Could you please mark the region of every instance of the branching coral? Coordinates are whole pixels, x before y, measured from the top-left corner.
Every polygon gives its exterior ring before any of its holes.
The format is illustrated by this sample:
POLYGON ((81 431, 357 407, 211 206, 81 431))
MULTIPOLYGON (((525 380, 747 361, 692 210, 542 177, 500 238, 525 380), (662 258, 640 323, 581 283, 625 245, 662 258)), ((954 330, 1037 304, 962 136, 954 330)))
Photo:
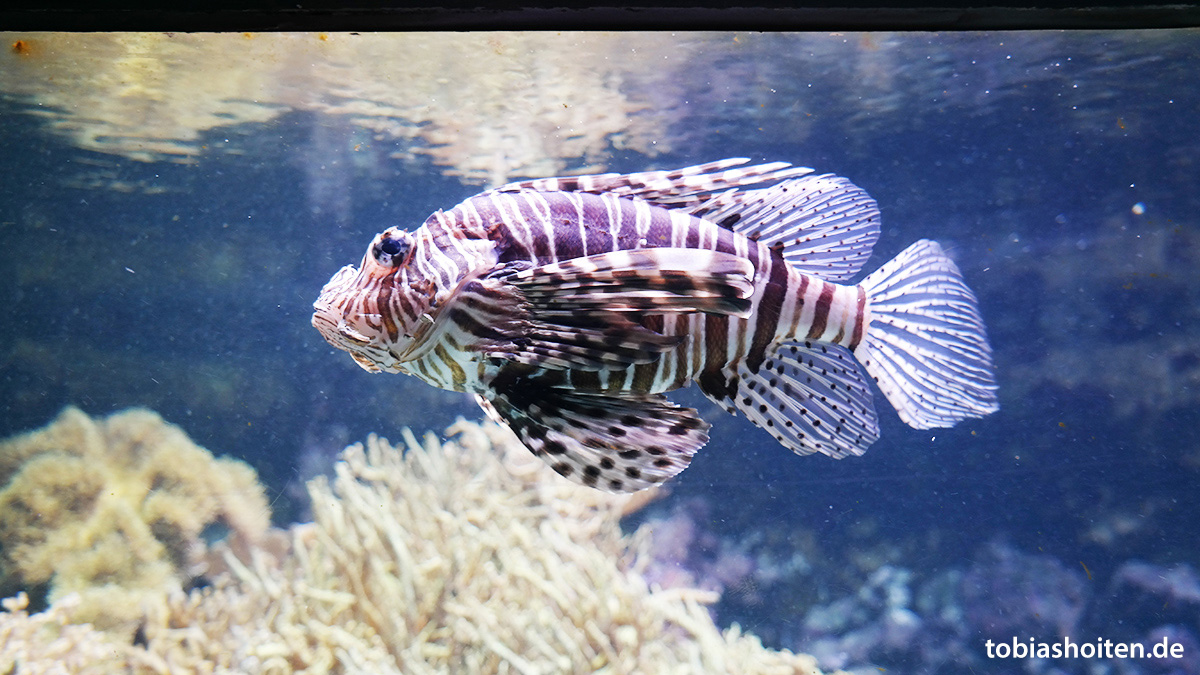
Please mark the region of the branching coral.
POLYGON ((429 435, 422 444, 406 432, 407 453, 375 438, 345 450, 332 484, 321 477, 310 483, 315 523, 292 529, 292 553, 279 562, 261 554, 245 567, 229 556, 237 581, 177 603, 172 617, 146 627, 150 648, 174 662, 197 648, 200 632, 209 640, 202 651, 221 658, 221 666, 242 672, 499 673, 816 673, 812 658, 764 649, 756 638, 731 630, 721 634, 702 605, 716 599, 712 593, 688 589, 650 589, 640 572, 647 535, 622 536, 618 523, 626 498, 584 489, 557 478, 501 428, 459 422, 457 443, 440 443, 429 435))
POLYGON ((218 523, 227 526, 242 545, 256 542, 269 527, 269 510, 254 470, 240 461, 216 458, 190 441, 183 431, 146 410, 130 410, 96 421, 74 408, 68 408, 48 427, 0 442, 0 581, 6 589, 25 588, 49 582, 51 602, 74 592, 80 596, 71 613, 72 620, 95 622, 99 627, 133 629, 144 613, 143 602, 159 598, 189 577, 205 550, 200 536, 207 526, 218 523))
MULTIPOLYGON (((331 482, 321 477, 310 483, 315 522, 291 527, 287 550, 272 554, 259 546, 247 559, 225 554, 231 573, 220 577, 214 587, 186 595, 177 591, 143 626, 144 648, 114 642, 112 648, 129 672, 436 674, 680 673, 817 674, 812 657, 764 649, 758 639, 734 628, 721 633, 704 607, 716 595, 696 589, 651 589, 642 575, 649 534, 622 535, 617 522, 629 498, 581 488, 553 474, 500 427, 459 422, 457 442, 441 442, 429 435, 422 443, 405 431, 406 447, 396 448, 376 437, 346 450, 331 482)), ((0 633, 61 640, 42 615, 0 617, 0 633)), ((89 650, 94 634, 79 634, 89 650)))
POLYGON ((25 593, 3 601, 4 612, 0 612, 0 673, 27 675, 104 675, 129 671, 127 666, 136 661, 138 651, 128 644, 117 641, 112 634, 96 629, 92 625, 71 623, 71 617, 79 605, 81 598, 77 595, 69 596, 45 611, 32 615, 27 610, 29 599, 25 593))

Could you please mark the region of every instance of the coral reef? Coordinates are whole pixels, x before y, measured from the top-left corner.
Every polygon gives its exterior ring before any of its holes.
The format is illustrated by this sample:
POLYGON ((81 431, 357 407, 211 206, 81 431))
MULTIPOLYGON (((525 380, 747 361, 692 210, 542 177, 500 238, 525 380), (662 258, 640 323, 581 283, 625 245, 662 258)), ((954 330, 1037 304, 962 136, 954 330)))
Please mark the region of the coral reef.
POLYGON ((1049 556, 1032 555, 998 543, 993 543, 984 549, 963 578, 961 588, 963 606, 968 622, 987 636, 997 639, 1009 639, 1021 630, 1050 639, 1076 634, 1089 594, 1082 569, 1067 569, 1061 562, 1049 556))
POLYGON ((803 622, 805 642, 824 667, 838 667, 863 664, 887 655, 905 651, 914 646, 916 636, 923 626, 920 617, 910 609, 911 595, 909 584, 911 572, 885 565, 876 570, 854 596, 842 598, 828 605, 811 608, 803 622))
POLYGON ((855 592, 809 610, 794 642, 816 657, 823 668, 845 667, 866 670, 885 665, 889 671, 932 673, 996 671, 982 651, 984 639, 1011 640, 1013 636, 1035 636, 1048 642, 1067 635, 1079 639, 1082 615, 1091 598, 1080 574, 1050 556, 1028 554, 1000 541, 984 547, 967 570, 952 568, 923 579, 911 570, 889 565, 879 566, 855 592))
POLYGON ((1140 561, 1127 561, 1110 574, 1105 585, 1098 571, 1079 572, 1051 556, 1024 552, 1006 542, 996 541, 981 549, 967 568, 952 567, 930 575, 886 564, 876 569, 859 588, 828 603, 811 607, 798 631, 786 642, 813 655, 822 668, 844 668, 853 673, 892 672, 936 675, 967 672, 1045 675, 1093 675, 1097 673, 1190 675, 1200 673, 1197 628, 1200 624, 1200 577, 1187 563, 1167 567, 1140 561), (987 656, 984 641, 1010 642, 1014 637, 1052 643, 1068 637, 1077 643, 1103 638, 1116 642, 1154 645, 1166 640, 1183 646, 1183 658, 1029 658, 997 659, 987 656))
POLYGON ((133 409, 97 421, 75 408, 67 408, 48 427, 0 442, 0 588, 8 592, 48 584, 51 603, 70 594, 80 595, 68 614, 74 622, 92 622, 101 627, 133 631, 146 610, 140 606, 187 582, 199 569, 205 548, 201 537, 209 526, 226 527, 240 547, 256 542, 269 527, 269 510, 254 470, 240 461, 215 457, 190 441, 183 431, 148 410, 133 409))
MULTIPOLYGON (((460 421, 453 429, 458 440, 444 443, 429 434, 422 444, 406 430, 403 448, 377 438, 345 449, 332 481, 320 476, 309 483, 315 522, 292 527, 287 546, 273 552, 258 546, 247 555, 224 554, 229 573, 218 574, 213 586, 186 594, 176 590, 142 626, 138 647, 113 639, 108 657, 130 672, 289 673, 719 673, 818 674, 812 657, 763 648, 759 640, 735 627, 720 632, 704 608, 717 594, 699 589, 651 587, 643 577, 651 536, 646 530, 623 536, 618 523, 630 498, 580 488, 550 472, 503 428, 460 421)), ((54 621, 62 600, 41 614, 28 615, 20 598, 8 601, 9 615, 0 616, 0 668, 15 662, 23 672, 52 672, 28 641, 32 639, 59 656, 72 638, 93 653, 103 636, 54 621)))
POLYGON ((97 629, 91 624, 71 623, 82 598, 77 594, 67 596, 45 611, 32 615, 28 613, 29 598, 24 592, 3 601, 4 612, 0 612, 0 672, 27 675, 105 675, 127 671, 130 660, 138 652, 126 641, 118 640, 110 633, 97 629))
POLYGON ((729 588, 741 588, 751 584, 750 576, 757 571, 756 562, 745 553, 736 549, 704 527, 703 523, 708 517, 708 503, 701 499, 692 499, 676 505, 668 517, 650 519, 642 526, 654 534, 650 554, 652 562, 647 566, 646 577, 662 587, 692 586, 722 594, 729 588))
POLYGON ((1200 611, 1200 575, 1189 565, 1184 563, 1168 568, 1140 561, 1130 561, 1123 564, 1114 574, 1113 585, 1118 592, 1123 587, 1130 589, 1135 589, 1137 593, 1147 598, 1154 606, 1162 608, 1168 605, 1200 611))

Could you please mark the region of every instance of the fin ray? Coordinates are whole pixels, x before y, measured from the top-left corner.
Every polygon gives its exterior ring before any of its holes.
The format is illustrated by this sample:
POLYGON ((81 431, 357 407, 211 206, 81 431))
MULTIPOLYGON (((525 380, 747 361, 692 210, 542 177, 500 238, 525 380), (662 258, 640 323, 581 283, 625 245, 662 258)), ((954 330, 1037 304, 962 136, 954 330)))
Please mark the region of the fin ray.
POLYGON ((758 372, 753 372, 744 364, 738 368, 739 385, 734 407, 758 426, 765 429, 783 445, 801 455, 817 452, 836 458, 861 454, 880 436, 870 388, 849 349, 837 345, 809 343, 782 343, 764 362, 758 372))
POLYGON ((864 341, 855 352, 904 422, 918 429, 950 427, 965 418, 985 416, 998 409, 992 354, 975 296, 962 279, 960 271, 935 241, 919 240, 867 277, 862 284, 867 291, 870 322, 864 341))
POLYGON ((610 252, 548 264, 514 273, 508 280, 523 293, 535 315, 550 316, 571 316, 581 311, 642 312, 666 313, 699 311, 716 314, 747 315, 750 310, 750 297, 753 291, 753 266, 748 260, 729 253, 671 248, 653 248, 610 252))
POLYGON ((531 452, 545 461, 559 474, 579 484, 611 492, 632 492, 651 487, 673 477, 686 468, 695 452, 707 442, 709 425, 700 418, 694 410, 677 406, 660 395, 627 394, 616 396, 586 394, 539 386, 525 378, 518 376, 509 378, 499 377, 494 389, 486 395, 477 395, 476 399, 491 418, 508 426, 531 452))
POLYGON ((880 233, 877 203, 863 190, 842 177, 827 174, 790 179, 768 188, 722 193, 690 210, 690 214, 720 224, 764 244, 781 246, 784 259, 801 272, 834 282, 848 281, 858 273, 869 258, 880 233))
POLYGON ((547 178, 510 183, 495 190, 505 192, 514 192, 519 190, 582 192, 597 194, 609 194, 637 198, 665 208, 691 208, 703 202, 719 191, 776 181, 811 173, 811 169, 792 166, 784 161, 747 166, 748 158, 728 158, 721 160, 672 170, 621 174, 613 173, 547 178))
POLYGON ((665 336, 640 324, 642 315, 699 312, 721 315, 746 316, 751 308, 753 266, 749 261, 729 253, 668 248, 611 252, 532 267, 508 264, 477 273, 460 284, 428 330, 444 331, 451 324, 472 335, 471 348, 487 356, 550 369, 617 370, 654 361, 681 342, 682 336, 665 336))

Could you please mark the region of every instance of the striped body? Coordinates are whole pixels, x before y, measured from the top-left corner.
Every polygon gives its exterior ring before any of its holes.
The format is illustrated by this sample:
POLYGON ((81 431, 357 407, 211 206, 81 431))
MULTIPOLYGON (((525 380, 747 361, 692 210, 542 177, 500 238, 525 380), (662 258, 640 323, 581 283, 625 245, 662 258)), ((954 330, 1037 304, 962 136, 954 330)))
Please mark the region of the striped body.
MULTIPOLYGON (((763 244, 708 221, 638 201, 582 192, 493 192, 471 198, 450 211, 434 214, 415 235, 414 277, 434 281, 437 296, 448 294, 471 270, 492 268, 497 262, 527 261, 539 265, 613 251, 660 247, 702 249, 731 253, 750 261, 755 271, 750 318, 692 313, 648 315, 642 324, 664 335, 684 337, 679 346, 652 362, 617 370, 549 370, 538 376, 539 381, 583 391, 658 393, 680 388, 692 380, 703 379, 714 392, 724 390, 724 382, 734 376, 731 367, 743 361, 756 372, 769 346, 790 337, 840 344, 853 349, 861 339, 866 297, 861 287, 840 285, 798 272, 763 244)), ((478 310, 457 312, 438 344, 397 368, 443 389, 477 392, 488 386, 488 366, 473 348, 479 329, 489 321, 486 296, 482 296, 478 310)), ((397 296, 392 311, 396 315, 415 315, 413 308, 397 296)))
POLYGON ((838 176, 814 176, 783 163, 741 167, 745 160, 732 159, 672 171, 543 179, 510 185, 471 197, 447 212, 438 211, 413 233, 393 227, 374 237, 358 269, 348 265, 332 277, 316 302, 313 323, 331 344, 347 351, 366 370, 410 374, 436 387, 473 393, 489 415, 513 429, 525 444, 563 476, 602 489, 627 492, 653 485, 680 472, 707 438, 708 423, 660 395, 696 380, 704 394, 732 413, 741 413, 799 454, 858 455, 879 436, 867 373, 912 427, 946 426, 996 409, 990 350, 974 297, 936 243, 921 240, 855 285, 845 283, 858 274, 878 236, 878 209, 866 193, 838 176))

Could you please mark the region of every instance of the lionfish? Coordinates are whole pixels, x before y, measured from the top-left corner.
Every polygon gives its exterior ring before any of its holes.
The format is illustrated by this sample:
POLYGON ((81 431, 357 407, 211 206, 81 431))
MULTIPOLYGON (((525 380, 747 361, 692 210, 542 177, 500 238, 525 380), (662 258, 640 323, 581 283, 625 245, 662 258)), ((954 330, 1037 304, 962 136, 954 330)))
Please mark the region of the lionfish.
POLYGON ((944 427, 998 410, 991 351, 974 295, 937 242, 921 239, 856 284, 848 283, 866 262, 879 235, 879 211, 873 199, 846 179, 779 162, 748 166, 746 158, 733 158, 670 171, 549 178, 512 183, 471 197, 447 212, 437 211, 415 232, 393 227, 373 237, 359 267, 345 266, 320 292, 312 322, 325 339, 370 372, 407 373, 439 388, 472 393, 491 418, 510 427, 529 450, 572 481, 607 491, 633 492, 662 482, 683 470, 708 438, 709 425, 692 409, 674 405, 662 393, 696 382, 706 396, 732 414, 740 413, 797 454, 859 455, 879 437, 871 380, 912 428, 944 427))

